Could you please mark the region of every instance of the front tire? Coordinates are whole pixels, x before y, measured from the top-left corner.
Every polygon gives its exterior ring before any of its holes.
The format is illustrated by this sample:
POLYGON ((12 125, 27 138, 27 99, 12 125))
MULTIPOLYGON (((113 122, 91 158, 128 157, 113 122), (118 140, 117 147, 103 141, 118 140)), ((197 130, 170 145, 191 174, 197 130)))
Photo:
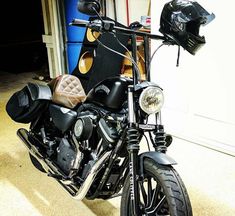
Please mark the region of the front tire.
MULTIPOLYGON (((159 215, 182 216, 192 216, 192 210, 189 198, 185 186, 178 173, 174 169, 173 167, 169 166, 158 165, 157 163, 150 159, 144 159, 144 179, 140 181, 138 185, 140 197, 140 203, 141 215, 146 216, 144 215, 153 216, 159 215)), ((131 216, 130 199, 130 183, 128 177, 124 185, 122 198, 121 203, 121 216, 131 216)))

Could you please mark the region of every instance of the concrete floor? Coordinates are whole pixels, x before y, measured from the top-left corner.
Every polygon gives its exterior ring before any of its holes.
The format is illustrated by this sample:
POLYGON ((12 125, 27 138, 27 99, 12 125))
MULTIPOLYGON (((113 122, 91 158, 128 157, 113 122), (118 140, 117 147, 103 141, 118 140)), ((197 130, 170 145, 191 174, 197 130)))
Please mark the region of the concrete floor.
MULTIPOLYGON (((72 216, 76 215, 83 216, 107 216, 119 216, 119 197, 110 201, 97 200, 93 201, 75 201, 52 179, 39 172, 31 165, 25 148, 16 135, 16 130, 20 127, 28 127, 25 125, 17 124, 10 120, 5 111, 5 104, 11 94, 31 80, 32 74, 9 75, 9 74, 0 72, 0 170, 0 216, 72 216)), ((199 216, 235 216, 235 158, 179 139, 175 139, 172 145, 169 149, 168 154, 175 158, 179 165, 174 166, 180 174, 188 190, 192 204, 194 215, 199 216)))

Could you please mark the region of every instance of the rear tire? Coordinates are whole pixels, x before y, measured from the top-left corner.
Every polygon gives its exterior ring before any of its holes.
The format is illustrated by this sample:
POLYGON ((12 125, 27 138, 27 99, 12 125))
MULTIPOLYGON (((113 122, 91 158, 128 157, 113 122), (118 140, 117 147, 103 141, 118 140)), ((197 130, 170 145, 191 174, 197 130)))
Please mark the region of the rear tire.
MULTIPOLYGON (((192 216, 192 210, 191 205, 188 194, 184 185, 178 173, 174 169, 173 167, 169 166, 158 165, 157 163, 150 159, 144 159, 144 180, 140 181, 138 185, 139 187, 140 201, 141 215, 156 216, 156 215, 185 216, 192 216)), ((124 185, 122 198, 121 203, 121 216, 131 216, 130 200, 129 179, 128 177, 124 185)))

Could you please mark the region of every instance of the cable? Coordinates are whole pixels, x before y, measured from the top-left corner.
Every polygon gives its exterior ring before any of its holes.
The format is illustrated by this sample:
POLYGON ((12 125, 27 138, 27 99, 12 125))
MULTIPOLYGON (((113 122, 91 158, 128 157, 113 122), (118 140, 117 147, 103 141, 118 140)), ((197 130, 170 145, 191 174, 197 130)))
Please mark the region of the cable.
POLYGON ((180 46, 178 46, 178 53, 177 58, 177 62, 176 66, 179 67, 180 53, 180 46))
POLYGON ((149 65, 148 72, 150 75, 151 64, 154 57, 158 50, 164 45, 165 45, 164 42, 160 45, 159 45, 157 49, 155 50, 150 59, 149 65))
POLYGON ((149 152, 150 151, 150 147, 149 142, 146 135, 144 133, 143 135, 145 138, 147 142, 148 148, 149 152))
MULTIPOLYGON (((133 58, 131 53, 125 45, 121 43, 121 41, 117 38, 116 34, 112 33, 113 35, 116 39, 119 44, 126 50, 130 57, 130 58, 127 59, 131 60, 132 58, 132 61, 131 61, 133 64, 137 73, 136 76, 137 74, 137 80, 140 80, 140 77, 141 73, 137 63, 135 62, 133 58)), ((128 57, 127 55, 126 57, 128 57)))
POLYGON ((151 133, 149 130, 149 136, 152 143, 153 145, 155 143, 151 133))
MULTIPOLYGON (((103 20, 102 18, 96 9, 96 8, 92 6, 92 8, 96 14, 103 23, 103 20)), ((105 10, 107 10, 105 9, 105 10)), ((106 13, 106 12, 105 12, 106 13)), ((106 15, 106 14, 105 15, 106 15)))

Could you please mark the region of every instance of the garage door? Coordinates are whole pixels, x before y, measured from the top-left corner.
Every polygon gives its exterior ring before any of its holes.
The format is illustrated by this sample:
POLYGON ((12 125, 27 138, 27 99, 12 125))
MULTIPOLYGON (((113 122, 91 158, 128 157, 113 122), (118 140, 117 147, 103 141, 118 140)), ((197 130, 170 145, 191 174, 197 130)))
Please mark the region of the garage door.
MULTIPOLYGON (((177 47, 163 47, 158 53, 153 62, 152 69, 152 75, 157 82, 165 89, 166 102, 163 112, 163 120, 165 120, 166 128, 175 135, 231 154, 235 154, 235 94, 235 87, 234 83, 235 79, 235 74, 234 55, 235 45, 232 41, 231 35, 234 35, 235 29, 230 27, 233 26, 233 10, 235 3, 231 1, 227 0, 222 2, 204 2, 200 3, 208 10, 216 14, 216 19, 209 25, 201 29, 201 34, 206 36, 207 44, 193 57, 185 51, 181 51, 180 67, 176 68, 177 47), (229 4, 231 7, 225 7, 229 4)), ((158 34, 160 12, 165 2, 164 0, 153 1, 152 12, 152 31, 158 34)), ((160 44, 155 42, 153 44, 153 50, 160 44)))

